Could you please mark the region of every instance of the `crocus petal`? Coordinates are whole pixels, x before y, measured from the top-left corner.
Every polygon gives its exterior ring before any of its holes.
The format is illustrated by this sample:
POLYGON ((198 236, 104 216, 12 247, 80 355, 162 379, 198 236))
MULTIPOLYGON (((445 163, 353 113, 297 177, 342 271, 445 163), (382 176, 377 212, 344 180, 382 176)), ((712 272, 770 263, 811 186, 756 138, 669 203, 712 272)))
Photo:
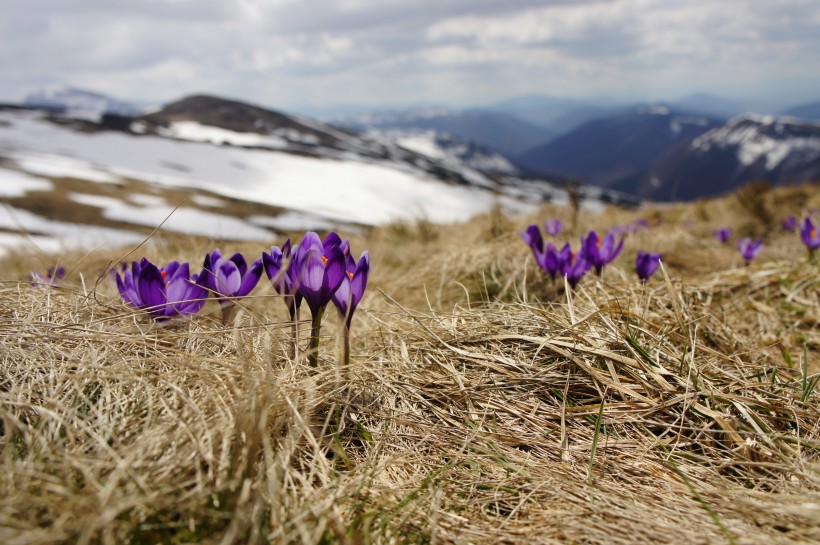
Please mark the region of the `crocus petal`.
POLYGON ((273 246, 271 249, 271 253, 263 252, 262 257, 263 265, 266 275, 273 284, 277 292, 281 293, 281 281, 285 271, 282 270, 282 262, 283 254, 280 248, 273 246))
POLYGON ((178 267, 175 274, 168 280, 166 288, 166 298, 169 306, 174 306, 187 299, 190 284, 189 265, 186 263, 178 267))
POLYGON ((298 247, 298 251, 299 255, 303 256, 313 249, 323 254, 324 248, 321 240, 316 232, 306 232, 298 247))
POLYGON ((351 282, 351 289, 353 297, 353 306, 356 307, 362 298, 367 285, 369 274, 369 252, 364 251, 355 270, 351 282))
POLYGON ((337 308, 341 316, 348 318, 348 310, 352 308, 352 298, 351 282, 348 276, 342 280, 342 281, 332 297, 332 300, 337 308))
POLYGON ((625 238, 621 238, 618 245, 611 251, 610 256, 608 262, 612 262, 613 261, 617 258, 621 251, 623 247, 625 238))
POLYGON ((327 262, 323 279, 322 287, 324 294, 328 302, 332 295, 338 288, 341 283, 343 278, 347 275, 345 264, 345 257, 341 250, 338 246, 333 246, 326 258, 327 262))
POLYGON ((261 276, 263 265, 261 258, 253 262, 243 278, 240 286, 235 293, 236 296, 241 297, 247 296, 257 284, 261 276))
POLYGON ((214 288, 217 293, 224 296, 230 297, 235 295, 241 284, 242 280, 240 272, 237 266, 233 261, 222 259, 214 264, 215 268, 214 272, 215 280, 215 284, 214 288))
POLYGON ((526 230, 520 233, 523 240, 532 250, 536 255, 542 253, 544 250, 544 241, 537 225, 533 224, 533 225, 528 226, 526 230))
POLYGON ((245 257, 240 253, 236 253, 229 258, 236 266, 239 271, 241 277, 244 277, 248 269, 247 263, 245 257))
POLYGON ((127 303, 135 307, 141 307, 143 303, 135 286, 131 274, 131 270, 123 270, 123 279, 121 279, 119 273, 115 273, 118 290, 125 301, 127 303))
POLYGON ((549 274, 552 279, 554 279, 561 268, 561 258, 554 244, 548 243, 541 260, 539 263, 545 271, 549 274))
MULTIPOLYGON (((323 255, 327 255, 333 246, 341 246, 343 242, 340 236, 335 232, 330 232, 325 238, 322 244, 323 255)), ((348 245, 349 248, 349 242, 348 245)))
POLYGON ((154 264, 148 262, 141 267, 141 271, 137 282, 137 286, 139 294, 144 306, 149 307, 149 311, 153 314, 162 315, 165 311, 164 306, 167 300, 165 286, 161 272, 154 264))

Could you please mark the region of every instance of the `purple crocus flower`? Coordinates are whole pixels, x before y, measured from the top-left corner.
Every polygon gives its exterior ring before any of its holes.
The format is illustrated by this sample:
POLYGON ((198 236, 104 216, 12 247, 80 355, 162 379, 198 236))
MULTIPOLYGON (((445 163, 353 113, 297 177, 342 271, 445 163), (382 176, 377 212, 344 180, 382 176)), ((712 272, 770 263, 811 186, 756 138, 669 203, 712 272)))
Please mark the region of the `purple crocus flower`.
POLYGON ((604 266, 612 262, 619 254, 624 244, 624 240, 622 237, 616 247, 615 242, 615 236, 611 231, 601 240, 595 231, 591 231, 585 240, 582 237, 582 253, 584 258, 595 268, 598 275, 601 275, 604 266))
POLYGON ((562 228, 562 222, 558 219, 553 219, 546 222, 544 226, 547 233, 552 236, 557 236, 561 232, 562 228))
POLYGON ((224 258, 218 248, 205 256, 202 275, 205 279, 207 288, 214 294, 222 306, 234 304, 230 299, 247 296, 257 284, 262 274, 263 264, 262 258, 255 260, 249 267, 245 258, 241 253, 236 253, 228 259, 224 258))
POLYGON ((749 238, 744 238, 738 241, 738 248, 747 265, 754 259, 759 252, 762 246, 762 240, 753 241, 749 238))
MULTIPOLYGON (((295 318, 296 312, 301 304, 302 297, 297 288, 298 277, 294 263, 295 256, 292 252, 291 242, 288 238, 281 248, 272 245, 270 254, 263 252, 262 258, 265 271, 273 285, 276 292, 283 296, 289 312, 291 319, 295 318)), ((294 249, 298 251, 298 246, 294 249)))
POLYGON ((562 263, 562 273, 566 278, 572 288, 574 289, 583 276, 591 269, 592 265, 587 259, 583 251, 576 254, 570 251, 562 263))
POLYGON ((28 277, 30 283, 36 287, 47 287, 55 285, 64 278, 65 274, 64 266, 50 266, 44 275, 37 272, 31 272, 28 277))
POLYGON ((332 300, 338 309, 341 316, 345 318, 347 328, 349 329, 354 311, 361 300, 367 284, 369 273, 369 253, 364 251, 357 265, 352 258, 347 260, 345 273, 338 288, 332 296, 332 300))
POLYGON ((208 294, 205 275, 191 275, 188 263, 181 263, 174 261, 162 268, 158 267, 145 258, 138 262, 132 262, 130 270, 123 264, 123 277, 115 271, 118 290, 125 301, 133 307, 145 310, 157 321, 163 321, 178 315, 191 315, 197 313, 203 306, 208 294))
POLYGON ((296 264, 298 268, 297 288, 307 303, 314 317, 329 303, 332 296, 342 282, 346 269, 346 261, 343 251, 338 244, 334 244, 335 240, 339 238, 334 232, 326 237, 327 247, 315 232, 307 232, 304 237, 296 253, 296 264))
POLYGON ((319 334, 321 327, 321 320, 326 307, 346 276, 346 258, 343 248, 349 249, 349 243, 345 243, 336 233, 330 233, 323 243, 316 232, 307 232, 295 253, 293 266, 297 267, 296 287, 310 308, 312 317, 311 328, 311 336, 308 356, 310 365, 314 367, 318 366, 318 356, 319 334))
POLYGON ((350 330, 352 318, 356 308, 361 300, 367 284, 369 273, 369 255, 367 251, 363 252, 357 265, 350 255, 349 244, 346 248, 346 270, 341 283, 339 287, 333 295, 332 299, 338 310, 340 315, 345 321, 343 329, 343 361, 345 366, 349 365, 350 355, 350 330))
POLYGON ((820 246, 820 234, 809 216, 806 216, 800 231, 801 239, 808 249, 811 257, 814 253, 820 246))
POLYGON ((631 225, 631 231, 636 232, 640 230, 644 230, 648 229, 649 225, 647 219, 639 219, 634 221, 631 225))
POLYGON ((660 260, 663 254, 657 253, 646 253, 642 251, 639 251, 636 260, 636 271, 640 280, 644 283, 656 272, 660 265, 660 260))
POLYGON ((316 316, 329 303, 333 295, 337 291, 345 276, 344 255, 338 246, 333 246, 327 257, 315 249, 310 250, 300 259, 299 290, 311 311, 311 315, 316 316))
POLYGON ((553 243, 548 243, 544 252, 540 257, 536 256, 539 264, 542 268, 550 277, 554 281, 557 275, 563 272, 563 265, 571 255, 571 249, 569 243, 565 244, 559 252, 553 243))
POLYGON ((795 216, 791 215, 785 218, 781 222, 782 228, 787 231, 792 232, 794 231, 797 225, 797 220, 795 216))
POLYGON ((534 224, 527 227, 525 231, 520 232, 521 236, 524 241, 532 250, 537 260, 540 255, 544 252, 544 241, 539 228, 537 225, 534 224))
POLYGON ((714 232, 715 237, 723 244, 727 243, 731 235, 731 228, 721 228, 714 232))

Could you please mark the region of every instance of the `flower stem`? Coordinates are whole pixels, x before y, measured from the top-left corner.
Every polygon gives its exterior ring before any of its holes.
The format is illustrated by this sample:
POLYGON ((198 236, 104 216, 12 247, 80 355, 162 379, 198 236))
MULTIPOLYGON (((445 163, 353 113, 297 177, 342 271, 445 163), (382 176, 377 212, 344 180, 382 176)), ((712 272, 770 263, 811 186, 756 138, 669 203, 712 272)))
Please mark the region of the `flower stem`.
POLYGON ((324 307, 320 307, 312 318, 311 331, 311 336, 308 353, 308 360, 311 367, 318 367, 318 358, 319 338, 321 326, 321 322, 324 311, 324 307))
POLYGON ((289 307, 289 311, 292 327, 292 336, 291 357, 294 362, 297 360, 298 354, 298 343, 299 329, 298 325, 299 319, 299 309, 293 305, 289 307))
POLYGON ((235 308, 235 303, 230 301, 226 301, 221 304, 221 308, 223 325, 227 326, 232 316, 233 312, 235 308))
POLYGON ((350 329, 348 325, 344 323, 343 328, 343 365, 346 371, 349 367, 350 361, 350 329))

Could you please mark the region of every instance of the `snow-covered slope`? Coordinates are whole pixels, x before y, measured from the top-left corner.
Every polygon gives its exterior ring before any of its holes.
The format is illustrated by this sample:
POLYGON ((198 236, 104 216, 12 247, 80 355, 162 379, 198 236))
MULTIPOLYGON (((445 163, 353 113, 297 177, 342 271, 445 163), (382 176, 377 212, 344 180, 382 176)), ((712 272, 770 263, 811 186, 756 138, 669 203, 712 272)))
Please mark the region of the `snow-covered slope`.
POLYGON ((640 196, 663 199, 688 199, 717 195, 734 189, 744 183, 752 181, 765 181, 775 184, 810 182, 820 180, 820 123, 810 122, 794 118, 744 114, 731 119, 722 126, 710 130, 693 139, 689 146, 653 166, 634 180, 626 180, 619 189, 627 190, 630 185, 640 196))
MULTIPOLYGON (((467 184, 444 183, 412 165, 347 158, 321 158, 265 149, 213 145, 189 127, 186 141, 155 135, 137 135, 111 131, 77 131, 68 126, 52 123, 39 111, 0 110, 0 191, 13 206, 0 210, 0 228, 7 232, 0 244, 9 244, 10 232, 20 231, 42 237, 62 238, 66 243, 83 241, 83 229, 66 230, 64 221, 39 217, 21 208, 30 204, 25 195, 44 195, 53 189, 62 190, 72 180, 125 188, 137 181, 145 184, 146 195, 154 189, 184 189, 184 195, 192 198, 203 194, 265 205, 283 213, 266 216, 252 213, 238 219, 217 209, 203 210, 202 206, 191 207, 187 202, 174 212, 177 201, 128 202, 128 193, 117 199, 95 196, 93 186, 83 194, 70 194, 70 201, 100 210, 100 216, 119 225, 158 226, 168 214, 172 215, 163 229, 226 239, 276 240, 275 231, 357 224, 370 225, 422 217, 437 222, 459 221, 491 208, 497 197, 489 190, 467 184)), ((129 243, 139 239, 139 229, 118 228, 94 232, 92 243, 115 241, 129 243)), ((529 209, 541 198, 538 194, 528 205, 525 199, 508 196, 501 200, 516 209, 529 209)), ((54 248, 53 239, 44 246, 54 248)))
MULTIPOLYGON (((72 110, 0 108, 0 194, 6 195, 5 217, 0 223, 3 241, 22 232, 42 240, 71 231, 71 243, 84 242, 75 230, 62 229, 65 223, 93 225, 105 240, 134 241, 161 224, 163 230, 215 238, 276 241, 285 230, 345 228, 420 219, 436 222, 462 221, 499 203, 510 211, 528 211, 545 200, 568 202, 567 192, 557 183, 524 176, 503 157, 467 142, 428 131, 360 134, 312 120, 218 97, 197 94, 137 116, 112 115, 72 117, 72 110)), ((605 201, 617 201, 619 196, 581 193, 587 207, 600 208, 605 201)), ((88 108, 98 104, 90 96, 88 108)))
POLYGON ((450 134, 430 129, 372 129, 365 132, 366 137, 376 140, 390 142, 398 146, 441 162, 453 168, 465 166, 481 173, 515 176, 523 175, 518 168, 502 155, 482 148, 471 142, 462 140, 450 134))
POLYGON ((732 119, 724 126, 710 131, 693 140, 690 147, 693 152, 708 153, 713 149, 728 150, 735 154, 742 169, 760 165, 767 171, 776 171, 787 159, 793 163, 810 163, 820 159, 820 123, 813 123, 793 118, 745 114, 732 119))

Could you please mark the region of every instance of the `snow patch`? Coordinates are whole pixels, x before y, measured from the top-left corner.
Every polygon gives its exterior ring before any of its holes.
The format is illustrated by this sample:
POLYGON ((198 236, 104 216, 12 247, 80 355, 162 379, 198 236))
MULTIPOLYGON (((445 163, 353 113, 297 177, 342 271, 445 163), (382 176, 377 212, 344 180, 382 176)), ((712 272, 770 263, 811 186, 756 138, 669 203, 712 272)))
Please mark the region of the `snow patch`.
POLYGON ((275 149, 282 149, 287 147, 287 141, 283 138, 276 136, 268 136, 255 133, 238 132, 212 126, 204 125, 194 121, 180 121, 171 123, 168 127, 161 127, 157 129, 157 133, 166 137, 197 142, 206 142, 218 145, 226 144, 245 147, 265 147, 275 149))
POLYGON ((301 212, 288 211, 275 216, 253 216, 247 219, 250 222, 262 226, 271 228, 279 232, 309 230, 330 230, 338 228, 338 222, 334 222, 320 216, 313 214, 301 212))
POLYGON ((5 197, 20 197, 31 191, 47 191, 53 189, 53 184, 49 181, 34 177, 21 172, 0 167, 0 196, 5 197))
POLYGON ((44 218, 27 211, 7 206, 0 209, 0 228, 21 232, 21 234, 6 234, 0 242, 0 246, 6 251, 15 246, 22 246, 34 243, 43 251, 55 251, 79 248, 86 248, 101 245, 125 245, 138 243, 144 239, 143 235, 134 232, 118 229, 56 221, 44 218), (25 233, 35 233, 29 236, 25 233))
POLYGON ((164 206, 167 204, 166 199, 160 196, 138 193, 130 193, 128 196, 128 200, 132 203, 144 207, 149 207, 164 206))
POLYGON ((723 149, 735 146, 738 160, 743 166, 750 166, 763 159, 767 170, 774 170, 791 154, 799 153, 805 155, 820 157, 820 137, 791 136, 786 129, 791 125, 813 125, 804 123, 796 123, 788 118, 751 114, 747 113, 732 119, 725 125, 707 132, 692 141, 690 148, 698 151, 707 152, 714 146, 723 149))

